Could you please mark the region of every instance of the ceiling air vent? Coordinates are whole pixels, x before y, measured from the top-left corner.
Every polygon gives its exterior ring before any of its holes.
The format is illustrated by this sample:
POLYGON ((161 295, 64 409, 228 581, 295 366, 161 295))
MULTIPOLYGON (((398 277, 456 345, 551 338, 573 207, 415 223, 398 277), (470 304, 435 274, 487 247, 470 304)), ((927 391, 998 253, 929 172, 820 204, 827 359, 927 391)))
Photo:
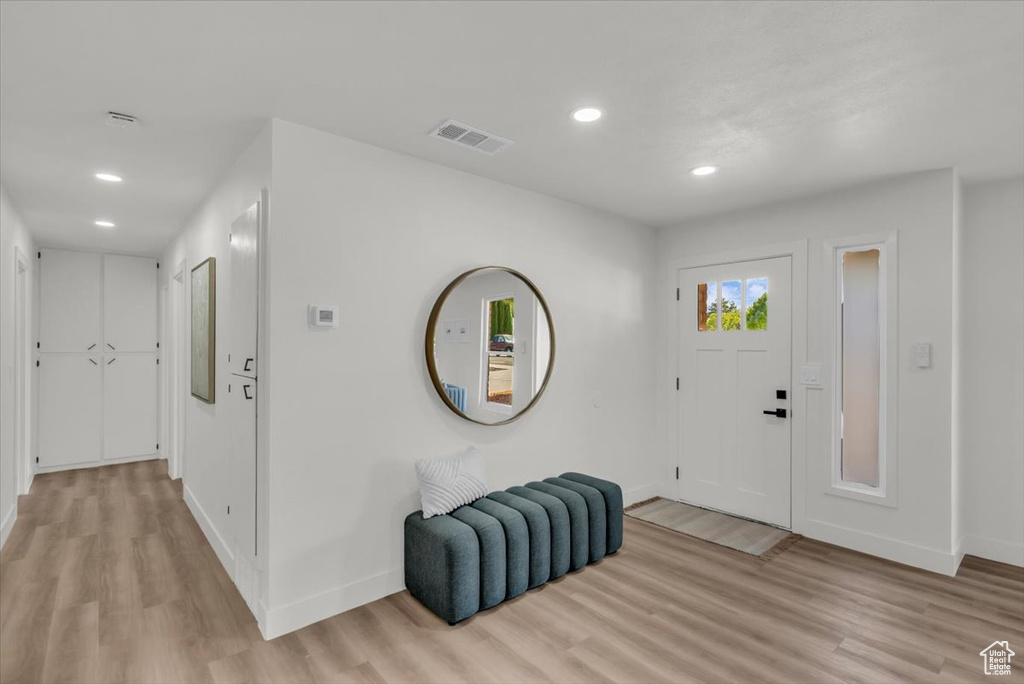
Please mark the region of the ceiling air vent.
POLYGON ((507 140, 468 125, 452 120, 447 120, 431 131, 430 136, 487 154, 494 154, 511 145, 512 141, 507 140))
POLYGON ((107 125, 116 128, 123 129, 135 127, 138 122, 137 118, 132 115, 110 111, 106 115, 106 121, 107 125))

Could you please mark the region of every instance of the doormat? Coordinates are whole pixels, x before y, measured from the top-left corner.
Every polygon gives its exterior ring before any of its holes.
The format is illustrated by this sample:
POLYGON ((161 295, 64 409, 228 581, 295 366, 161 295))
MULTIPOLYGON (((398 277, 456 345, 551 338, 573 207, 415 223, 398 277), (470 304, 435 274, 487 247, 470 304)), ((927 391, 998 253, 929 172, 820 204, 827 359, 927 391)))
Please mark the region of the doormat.
POLYGON ((693 537, 733 549, 766 560, 771 559, 802 538, 802 536, 764 524, 662 498, 654 498, 629 507, 623 512, 631 517, 693 537))

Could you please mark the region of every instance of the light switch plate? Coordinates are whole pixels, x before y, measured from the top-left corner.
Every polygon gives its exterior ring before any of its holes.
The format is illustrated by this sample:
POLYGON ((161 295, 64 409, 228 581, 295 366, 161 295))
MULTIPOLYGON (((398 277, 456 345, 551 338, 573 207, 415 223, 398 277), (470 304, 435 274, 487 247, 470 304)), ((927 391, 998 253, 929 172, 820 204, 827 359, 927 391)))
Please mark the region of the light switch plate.
POLYGON ((819 388, 823 387, 823 380, 822 382, 823 373, 822 366, 818 365, 805 365, 801 367, 801 373, 800 384, 804 386, 819 388))
POLYGON ((921 369, 931 368, 931 347, 930 343, 919 343, 914 346, 913 354, 915 366, 921 369))

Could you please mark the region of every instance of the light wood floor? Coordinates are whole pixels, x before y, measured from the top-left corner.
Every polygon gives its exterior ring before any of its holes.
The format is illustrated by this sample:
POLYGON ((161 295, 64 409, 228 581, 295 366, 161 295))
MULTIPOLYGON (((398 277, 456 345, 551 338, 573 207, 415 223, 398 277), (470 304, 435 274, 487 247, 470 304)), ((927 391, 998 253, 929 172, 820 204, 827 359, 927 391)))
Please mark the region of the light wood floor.
POLYGON ((450 628, 403 592, 266 643, 261 639, 255 623, 181 499, 179 486, 168 479, 160 461, 38 476, 30 495, 22 498, 18 521, 0 556, 0 681, 5 682, 528 682, 657 682, 666 681, 805 682, 984 681, 980 650, 995 640, 1007 640, 1018 655, 1012 675, 998 680, 1024 682, 1024 571, 968 557, 956 578, 946 578, 804 539, 769 562, 628 518, 625 544, 618 554, 450 628))

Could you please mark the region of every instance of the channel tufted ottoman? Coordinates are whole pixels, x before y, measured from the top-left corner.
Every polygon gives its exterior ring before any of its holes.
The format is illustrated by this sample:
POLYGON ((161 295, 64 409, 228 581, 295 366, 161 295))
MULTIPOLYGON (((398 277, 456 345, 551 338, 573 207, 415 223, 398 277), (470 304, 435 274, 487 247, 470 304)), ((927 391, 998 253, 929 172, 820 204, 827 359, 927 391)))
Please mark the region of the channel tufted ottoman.
POLYGON ((623 492, 616 483, 572 472, 491 494, 447 514, 424 519, 420 510, 405 518, 405 582, 410 594, 451 625, 504 601, 618 551, 622 543, 623 492))

